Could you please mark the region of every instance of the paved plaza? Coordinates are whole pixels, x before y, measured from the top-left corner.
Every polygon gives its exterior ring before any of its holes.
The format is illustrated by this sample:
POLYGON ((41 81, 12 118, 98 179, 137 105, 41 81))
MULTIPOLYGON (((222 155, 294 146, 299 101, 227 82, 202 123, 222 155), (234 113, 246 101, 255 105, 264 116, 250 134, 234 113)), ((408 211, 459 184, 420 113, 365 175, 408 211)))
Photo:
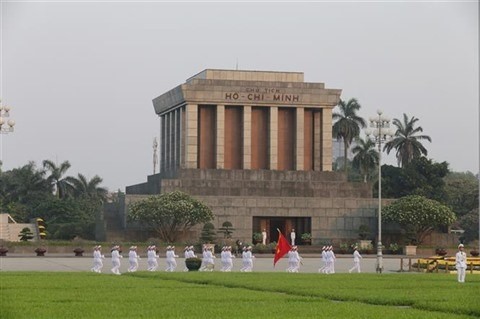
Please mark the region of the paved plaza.
MULTIPOLYGON (((0 257, 0 271, 36 271, 69 272, 90 271, 94 260, 91 256, 77 257, 61 255, 53 255, 42 257, 27 255, 13 255, 5 257, 0 257)), ((273 266, 273 255, 257 255, 254 261, 254 272, 285 272, 287 265, 287 259, 283 258, 278 262, 275 268, 273 266)), ((400 270, 403 257, 403 270, 408 269, 409 258, 402 256, 390 257, 384 257, 384 273, 394 273, 400 270)), ((299 272, 308 273, 317 273, 322 263, 320 258, 314 255, 304 256, 303 263, 299 272)), ((353 258, 348 255, 341 255, 336 258, 335 269, 335 273, 347 273, 349 269, 353 266, 353 258)), ((375 273, 376 255, 369 255, 364 257, 361 263, 362 272, 369 273, 375 273)), ((107 255, 104 261, 103 273, 110 274, 111 260, 107 255)), ((139 262, 139 272, 147 269, 147 259, 145 255, 139 262)), ((121 273, 126 272, 128 267, 128 257, 124 257, 121 261, 121 273)), ((184 268, 184 258, 177 258, 177 266, 176 271, 181 272, 184 268)), ((165 258, 159 258, 159 267, 157 271, 163 271, 166 266, 165 258)), ((234 259, 234 266, 233 271, 238 271, 241 267, 241 258, 239 259, 234 259)), ((216 258, 216 270, 220 269, 220 259, 216 258)), ((412 258, 411 263, 415 262, 417 258, 412 258)))

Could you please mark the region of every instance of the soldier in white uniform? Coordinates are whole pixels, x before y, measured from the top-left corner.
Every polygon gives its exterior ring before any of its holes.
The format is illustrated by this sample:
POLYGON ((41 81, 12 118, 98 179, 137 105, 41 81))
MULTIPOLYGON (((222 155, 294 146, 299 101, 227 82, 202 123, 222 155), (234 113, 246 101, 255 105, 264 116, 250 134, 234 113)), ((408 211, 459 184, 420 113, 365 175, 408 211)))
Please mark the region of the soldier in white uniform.
POLYGON ((119 275, 121 274, 119 270, 120 266, 121 266, 120 262, 120 258, 124 258, 123 257, 119 252, 120 247, 117 245, 113 247, 112 246, 111 255, 112 264, 113 268, 112 267, 111 272, 117 275, 119 275))
POLYGON ((228 246, 225 255, 226 253, 226 266, 225 271, 227 272, 231 272, 233 268, 233 258, 235 258, 232 253, 232 247, 230 246, 228 246))
POLYGON ((214 262, 215 257, 212 251, 214 249, 211 247, 206 249, 204 257, 205 265, 205 269, 204 267, 203 271, 213 271, 215 266, 215 260, 214 262))
POLYGON ((295 229, 292 229, 290 235, 291 241, 291 245, 293 246, 295 245, 295 241, 296 237, 295 229))
POLYGON ((129 265, 128 272, 136 272, 137 270, 139 265, 138 261, 140 258, 138 254, 137 253, 137 246, 131 246, 129 252, 129 265))
POLYGON ((262 234, 262 244, 265 245, 266 245, 267 235, 266 229, 263 229, 262 234))
MULTIPOLYGON (((192 258, 190 256, 190 247, 188 246, 187 245, 184 249, 184 254, 185 262, 188 258, 192 258)), ((184 272, 185 272, 189 271, 186 265, 185 264, 184 272)))
POLYGON ((353 259, 353 263, 354 263, 352 268, 350 270, 349 268, 349 273, 351 273, 355 270, 359 273, 361 272, 360 265, 360 259, 362 259, 363 258, 358 251, 358 247, 356 245, 354 248, 353 259))
MULTIPOLYGON (((189 258, 195 258, 197 257, 194 252, 194 247, 192 246, 187 246, 186 249, 184 256, 185 254, 185 260, 189 258)), ((184 271, 189 271, 189 270, 185 265, 185 267, 184 271)))
POLYGON ((325 273, 327 274, 331 274, 335 273, 334 266, 335 256, 333 252, 333 248, 332 246, 328 246, 326 250, 326 268, 325 273))
POLYGON ((465 278, 467 263, 467 257, 465 252, 464 251, 464 246, 465 245, 461 244, 458 247, 459 251, 456 254, 455 258, 457 273, 457 278, 458 282, 463 283, 465 282, 465 278))
POLYGON ((222 267, 220 267, 220 271, 225 271, 225 270, 227 267, 226 259, 227 257, 225 253, 227 246, 223 246, 222 249, 222 251, 220 253, 220 265, 222 265, 222 267))
POLYGON ((101 247, 102 246, 98 245, 94 247, 93 258, 93 266, 90 270, 97 273, 101 273, 101 269, 103 268, 103 263, 104 255, 101 254, 101 247))
POLYGON ((293 249, 293 245, 290 250, 289 250, 287 254, 288 266, 286 270, 288 272, 292 272, 292 271, 294 267, 293 260, 293 254, 294 250, 293 249))
POLYGON ((319 267, 318 272, 325 273, 327 268, 327 261, 326 250, 326 246, 323 246, 322 249, 321 256, 322 264, 320 268, 319 267))
POLYGON ((293 252, 292 263, 293 267, 291 272, 299 272, 300 265, 302 262, 302 257, 300 257, 298 252, 298 248, 297 246, 293 246, 293 252))
POLYGON ((241 272, 245 271, 245 270, 247 267, 247 258, 246 254, 247 250, 247 247, 243 247, 242 250, 242 268, 240 270, 241 272))
POLYGON ((176 259, 174 258, 178 258, 178 255, 175 255, 175 246, 169 246, 167 247, 166 256, 166 262, 167 266, 165 271, 170 272, 176 271, 175 270, 177 266, 176 259))
POLYGON ((159 257, 156 252, 156 246, 154 245, 152 245, 148 247, 147 254, 147 262, 148 266, 147 270, 150 271, 156 271, 158 267, 158 263, 157 258, 159 257))
POLYGON ((252 247, 250 246, 248 246, 245 253, 245 258, 246 266, 244 270, 244 272, 252 272, 253 268, 253 259, 255 258, 252 254, 252 247))
POLYGON ((206 269, 207 263, 206 265, 207 255, 207 250, 208 250, 206 245, 203 245, 202 258, 201 266, 199 270, 200 271, 205 271, 206 269))

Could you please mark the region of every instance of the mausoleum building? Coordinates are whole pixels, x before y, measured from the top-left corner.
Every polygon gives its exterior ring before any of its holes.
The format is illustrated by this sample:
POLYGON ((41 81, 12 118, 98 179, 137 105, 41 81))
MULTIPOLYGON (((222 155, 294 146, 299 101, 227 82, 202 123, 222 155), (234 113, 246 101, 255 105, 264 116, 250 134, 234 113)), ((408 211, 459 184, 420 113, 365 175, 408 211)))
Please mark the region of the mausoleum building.
MULTIPOLYGON (((203 201, 212 208, 215 215, 214 225, 218 228, 226 221, 230 221, 235 229, 234 237, 249 242, 253 233, 266 229, 269 241, 277 240, 277 228, 287 234, 294 228, 299 238, 302 233, 312 233, 313 243, 344 238, 356 238, 360 224, 370 225, 373 232, 375 228, 377 200, 372 199, 371 184, 348 182, 345 175, 340 172, 332 172, 332 110, 339 102, 341 89, 326 88, 324 83, 305 82, 303 72, 280 72, 206 69, 153 100, 154 110, 159 119, 159 173, 149 176, 147 182, 127 187, 122 215, 126 215, 129 203, 149 195, 178 190, 186 192, 203 201)), ((199 227, 187 235, 196 238, 200 231, 199 227)), ((123 225, 128 228, 125 217, 123 225)))

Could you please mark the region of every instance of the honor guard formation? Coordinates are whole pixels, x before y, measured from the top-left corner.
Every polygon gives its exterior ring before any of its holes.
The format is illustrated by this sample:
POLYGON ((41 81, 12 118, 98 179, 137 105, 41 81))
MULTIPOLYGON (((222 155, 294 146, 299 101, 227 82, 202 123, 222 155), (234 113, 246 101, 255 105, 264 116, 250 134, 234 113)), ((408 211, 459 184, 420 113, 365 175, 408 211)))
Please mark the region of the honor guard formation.
MULTIPOLYGON (((323 246, 321 256, 322 264, 318 272, 326 274, 331 274, 335 273, 334 267, 335 257, 332 246, 323 246)), ((223 272, 231 272, 234 268, 234 260, 236 257, 232 250, 232 246, 222 246, 220 254, 220 262, 221 266, 219 270, 223 272)), ((203 245, 201 264, 199 271, 214 271, 216 257, 214 253, 213 245, 203 245)), ((298 247, 293 245, 287 255, 288 263, 287 272, 298 273, 303 262, 303 258, 298 254, 298 247)), ((243 246, 241 254, 241 263, 240 272, 252 272, 254 267, 254 261, 255 257, 252 253, 252 246, 243 246)), ((146 271, 155 271, 159 268, 158 261, 158 249, 154 244, 147 247, 147 260, 146 271)), ((176 271, 177 265, 176 259, 180 257, 175 253, 175 246, 167 246, 165 254, 166 272, 172 272, 176 271)), ((111 259, 112 265, 111 272, 119 276, 122 256, 120 246, 115 244, 111 249, 111 259)), ((93 265, 90 271, 98 273, 102 272, 104 256, 101 251, 102 246, 98 245, 93 247, 93 265)), ((139 270, 139 262, 141 258, 137 251, 137 246, 132 246, 129 248, 128 259, 129 263, 128 272, 135 272, 139 270)), ((354 266, 350 271, 355 270, 360 273, 360 258, 362 258, 356 247, 353 255, 354 261, 354 266)), ((194 246, 186 246, 184 249, 184 257, 185 261, 190 258, 197 258, 194 250, 194 246)), ((189 271, 186 264, 183 271, 189 271)))

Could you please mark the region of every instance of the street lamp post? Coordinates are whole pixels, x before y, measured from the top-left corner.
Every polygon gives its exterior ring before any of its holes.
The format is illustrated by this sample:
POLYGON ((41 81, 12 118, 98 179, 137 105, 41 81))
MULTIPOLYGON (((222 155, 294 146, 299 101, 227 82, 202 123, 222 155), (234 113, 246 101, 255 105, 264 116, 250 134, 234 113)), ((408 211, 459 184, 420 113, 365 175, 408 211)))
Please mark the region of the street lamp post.
POLYGON ((381 164, 382 142, 387 142, 394 134, 389 128, 390 118, 384 115, 382 111, 378 109, 377 114, 379 116, 371 117, 369 118, 370 126, 374 129, 367 129, 365 132, 368 138, 372 140, 378 147, 378 216, 378 231, 377 252, 376 273, 382 273, 383 269, 382 238, 382 216, 381 209, 382 211, 381 197, 382 193, 381 188, 381 164))
POLYGON ((11 119, 6 122, 5 119, 6 118, 10 116, 10 112, 11 108, 8 106, 3 106, 1 103, 1 99, 0 102, 0 132, 3 134, 7 134, 14 131, 15 121, 11 119))
POLYGON ((10 133, 14 131, 15 121, 11 119, 7 121, 4 119, 9 117, 11 108, 8 106, 3 106, 0 99, 0 173, 1 171, 1 167, 3 164, 3 140, 2 135, 10 133))

